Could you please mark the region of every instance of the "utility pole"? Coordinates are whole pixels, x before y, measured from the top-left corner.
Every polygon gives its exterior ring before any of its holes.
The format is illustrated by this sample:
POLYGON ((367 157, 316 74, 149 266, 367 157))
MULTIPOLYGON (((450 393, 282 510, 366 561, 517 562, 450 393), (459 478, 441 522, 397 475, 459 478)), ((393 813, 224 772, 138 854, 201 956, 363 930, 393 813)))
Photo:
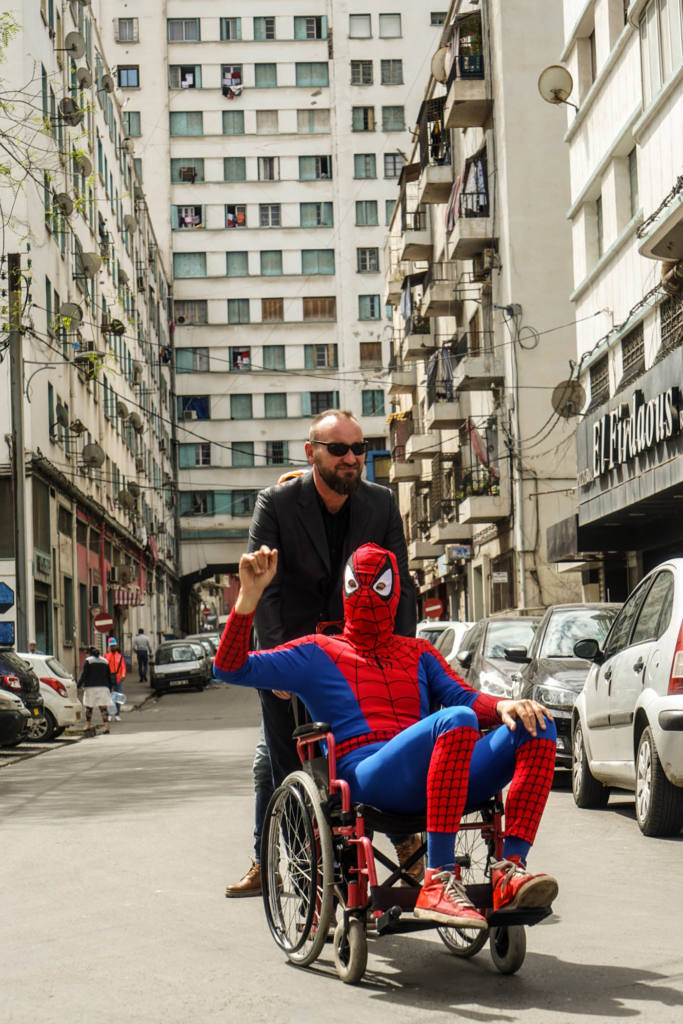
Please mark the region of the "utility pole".
POLYGON ((25 536, 26 510, 25 487, 25 458, 23 404, 23 366, 21 320, 21 259, 19 254, 8 254, 9 298, 9 333, 11 412, 13 439, 13 458, 12 462, 14 506, 15 564, 16 650, 28 650, 27 608, 27 570, 25 536))

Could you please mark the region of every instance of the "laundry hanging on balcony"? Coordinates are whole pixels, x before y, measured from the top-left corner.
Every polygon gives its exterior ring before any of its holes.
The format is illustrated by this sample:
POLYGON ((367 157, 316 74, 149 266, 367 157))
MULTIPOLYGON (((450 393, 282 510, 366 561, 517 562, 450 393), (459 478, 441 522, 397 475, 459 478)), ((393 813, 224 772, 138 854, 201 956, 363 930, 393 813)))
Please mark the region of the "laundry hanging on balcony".
POLYGON ((412 311, 412 298, 409 280, 406 280, 402 291, 399 309, 405 324, 409 321, 412 311))
POLYGON ((462 181, 462 177, 458 175, 452 187, 446 210, 446 230, 450 233, 453 229, 458 218, 459 212, 459 197, 462 181))
POLYGON ((454 375, 450 351, 442 347, 430 356, 427 368, 427 382, 428 392, 435 400, 448 401, 453 401, 453 379, 454 375))

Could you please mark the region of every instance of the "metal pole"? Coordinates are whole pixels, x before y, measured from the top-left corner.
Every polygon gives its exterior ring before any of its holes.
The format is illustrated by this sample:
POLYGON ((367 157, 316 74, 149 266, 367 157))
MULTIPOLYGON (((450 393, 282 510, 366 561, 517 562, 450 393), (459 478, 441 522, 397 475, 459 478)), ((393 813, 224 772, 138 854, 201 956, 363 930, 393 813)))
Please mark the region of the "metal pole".
POLYGON ((28 597, 25 535, 26 513, 25 484, 25 456, 23 410, 23 367, 21 321, 21 261, 20 254, 8 254, 9 290, 9 328, 11 413, 13 437, 13 458, 12 462, 14 506, 15 564, 16 648, 23 651, 28 650, 28 635, 26 602, 28 597))

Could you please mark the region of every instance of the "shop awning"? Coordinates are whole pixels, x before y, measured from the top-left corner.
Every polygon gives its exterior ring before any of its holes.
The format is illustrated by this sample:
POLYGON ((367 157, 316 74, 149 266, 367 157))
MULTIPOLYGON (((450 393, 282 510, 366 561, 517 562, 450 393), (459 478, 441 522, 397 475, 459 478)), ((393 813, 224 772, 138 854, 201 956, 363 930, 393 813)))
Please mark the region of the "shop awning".
POLYGON ((141 606, 143 603, 140 587, 134 586, 129 588, 117 588, 114 592, 114 604, 121 607, 134 606, 141 606))

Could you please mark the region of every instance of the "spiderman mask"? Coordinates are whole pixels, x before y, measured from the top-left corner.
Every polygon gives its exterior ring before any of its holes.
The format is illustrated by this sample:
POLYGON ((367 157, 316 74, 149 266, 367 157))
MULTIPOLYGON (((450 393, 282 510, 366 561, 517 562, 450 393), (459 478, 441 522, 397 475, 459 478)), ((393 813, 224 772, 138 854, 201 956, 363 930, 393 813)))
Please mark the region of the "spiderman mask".
POLYGON ((400 581, 396 559, 393 553, 371 543, 359 547, 347 561, 344 572, 343 595, 345 622, 343 634, 358 647, 368 650, 384 643, 393 635, 395 618, 400 596, 400 581))

